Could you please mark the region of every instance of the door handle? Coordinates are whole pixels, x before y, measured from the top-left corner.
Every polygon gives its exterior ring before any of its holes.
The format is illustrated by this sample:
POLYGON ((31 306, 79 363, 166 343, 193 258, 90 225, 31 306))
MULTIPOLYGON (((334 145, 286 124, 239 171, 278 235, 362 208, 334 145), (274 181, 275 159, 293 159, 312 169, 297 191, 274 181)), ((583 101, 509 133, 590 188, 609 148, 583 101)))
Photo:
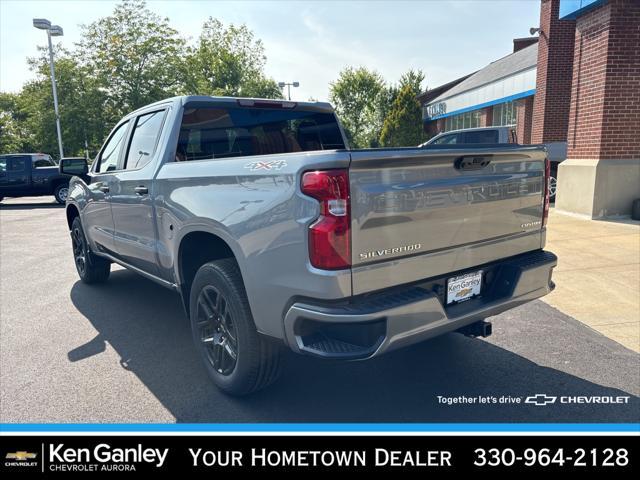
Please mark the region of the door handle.
POLYGON ((101 191, 105 193, 108 193, 110 190, 108 185, 101 185, 97 188, 101 191))
POLYGON ((138 186, 134 188, 135 193, 138 195, 143 195, 148 194, 148 188, 145 186, 138 186))

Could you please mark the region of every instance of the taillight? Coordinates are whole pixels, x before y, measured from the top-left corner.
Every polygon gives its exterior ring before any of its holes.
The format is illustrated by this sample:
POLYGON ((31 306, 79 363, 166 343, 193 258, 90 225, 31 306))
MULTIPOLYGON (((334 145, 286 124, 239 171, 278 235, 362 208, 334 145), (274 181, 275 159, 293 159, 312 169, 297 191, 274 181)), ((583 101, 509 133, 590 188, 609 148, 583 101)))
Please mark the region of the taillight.
POLYGON ((544 202, 542 224, 543 229, 546 226, 548 218, 550 205, 550 162, 547 157, 545 160, 545 170, 544 193, 544 202))
POLYGON ((328 170, 307 172, 302 175, 301 189, 304 194, 317 199, 320 203, 320 214, 318 218, 309 228, 309 255, 311 264, 316 268, 331 270, 349 268, 351 264, 349 184, 348 171, 344 169, 328 170))

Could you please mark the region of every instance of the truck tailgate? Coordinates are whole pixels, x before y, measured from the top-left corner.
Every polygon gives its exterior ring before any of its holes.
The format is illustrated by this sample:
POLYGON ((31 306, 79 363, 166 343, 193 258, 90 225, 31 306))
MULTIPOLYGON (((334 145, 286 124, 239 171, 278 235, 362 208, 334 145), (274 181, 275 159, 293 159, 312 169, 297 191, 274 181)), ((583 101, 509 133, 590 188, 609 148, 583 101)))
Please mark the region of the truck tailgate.
POLYGON ((410 149, 353 151, 349 172, 351 193, 353 293, 358 294, 454 272, 540 248, 545 244, 542 223, 544 195, 544 163, 546 152, 542 147, 500 147, 448 150, 410 149))

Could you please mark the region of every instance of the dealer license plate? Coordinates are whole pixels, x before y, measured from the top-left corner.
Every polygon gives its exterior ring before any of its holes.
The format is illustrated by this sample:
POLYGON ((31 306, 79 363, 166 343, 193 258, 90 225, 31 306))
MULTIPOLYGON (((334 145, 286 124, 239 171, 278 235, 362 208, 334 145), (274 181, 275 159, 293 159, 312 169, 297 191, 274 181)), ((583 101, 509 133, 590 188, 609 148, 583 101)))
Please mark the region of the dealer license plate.
POLYGON ((447 280, 447 305, 468 300, 480 294, 481 290, 483 270, 471 273, 451 278, 447 280))

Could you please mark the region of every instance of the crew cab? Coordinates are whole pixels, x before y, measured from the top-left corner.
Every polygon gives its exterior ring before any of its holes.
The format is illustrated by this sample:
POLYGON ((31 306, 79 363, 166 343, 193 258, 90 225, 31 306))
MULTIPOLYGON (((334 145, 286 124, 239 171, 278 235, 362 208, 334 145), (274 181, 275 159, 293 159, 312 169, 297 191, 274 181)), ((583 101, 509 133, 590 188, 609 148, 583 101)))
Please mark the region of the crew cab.
POLYGON ((60 174, 58 167, 49 155, 40 153, 20 153, 14 154, 0 155, 0 201, 5 197, 19 197, 53 195, 58 203, 64 204, 68 194, 69 175, 60 174))
POLYGON ((478 336, 491 333, 486 318, 547 294, 554 288, 551 276, 557 257, 544 249, 548 203, 549 164, 544 147, 511 145, 436 146, 431 148, 350 149, 334 111, 328 103, 188 96, 160 101, 129 114, 115 126, 90 169, 83 160, 61 162, 61 172, 77 175, 71 180, 66 212, 75 263, 80 279, 88 284, 107 281, 113 261, 180 294, 197 350, 212 381, 225 392, 241 396, 271 384, 278 376, 282 348, 327 359, 364 360, 452 331, 478 336))

